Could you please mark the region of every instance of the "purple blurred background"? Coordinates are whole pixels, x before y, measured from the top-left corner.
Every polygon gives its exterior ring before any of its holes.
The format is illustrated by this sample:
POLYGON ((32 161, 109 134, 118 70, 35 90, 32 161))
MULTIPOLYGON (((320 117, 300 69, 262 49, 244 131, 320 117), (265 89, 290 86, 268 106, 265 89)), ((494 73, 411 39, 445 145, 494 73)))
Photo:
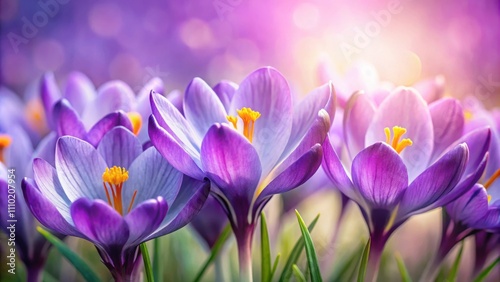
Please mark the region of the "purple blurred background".
POLYGON ((476 94, 485 104, 498 106, 500 89, 500 0, 456 0, 434 1, 430 0, 346 1, 249 0, 167 1, 152 0, 140 1, 109 1, 41 0, 37 1, 1 0, 0 19, 0 44, 1 50, 0 83, 21 93, 44 72, 52 71, 61 82, 70 71, 77 70, 87 74, 97 86, 110 79, 122 79, 137 90, 152 77, 157 76, 165 80, 167 90, 184 89, 193 76, 200 76, 212 84, 224 78, 239 82, 250 71, 262 65, 271 65, 279 69, 301 94, 319 84, 318 71, 320 64, 327 65, 341 74, 360 61, 372 64, 377 69, 380 79, 406 85, 410 85, 421 79, 443 74, 446 79, 446 94, 457 97, 476 94))

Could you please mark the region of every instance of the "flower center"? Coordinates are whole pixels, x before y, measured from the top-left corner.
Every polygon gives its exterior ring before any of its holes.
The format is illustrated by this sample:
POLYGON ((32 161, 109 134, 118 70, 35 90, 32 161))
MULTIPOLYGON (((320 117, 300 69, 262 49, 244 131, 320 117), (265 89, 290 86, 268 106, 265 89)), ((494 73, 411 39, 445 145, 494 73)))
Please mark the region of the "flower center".
POLYGON ((139 132, 142 126, 142 118, 140 114, 136 112, 128 112, 127 115, 131 122, 133 130, 134 135, 138 135, 139 132))
POLYGON ((10 136, 6 134, 0 134, 0 161, 1 163, 5 163, 4 154, 4 149, 8 147, 11 144, 12 140, 10 136))
MULTIPOLYGON (((258 111, 254 111, 250 108, 244 107, 242 109, 238 110, 237 111, 238 116, 240 117, 243 123, 243 135, 252 143, 255 124, 255 122, 261 115, 258 111)), ((233 124, 234 128, 237 129, 237 125, 238 117, 229 115, 225 118, 232 124, 233 124)))
POLYGON ((31 126, 31 127, 39 132, 43 132, 46 130, 45 117, 44 109, 42 104, 39 100, 35 99, 31 99, 26 105, 25 110, 25 114, 27 118, 28 122, 31 126))
POLYGON ((401 138, 407 131, 404 127, 394 126, 392 129, 394 135, 391 139, 391 132, 389 128, 388 127, 384 128, 384 130, 386 137, 386 143, 390 145, 395 149, 398 154, 402 152, 406 147, 411 146, 412 146, 413 142, 412 143, 411 139, 407 138, 400 140, 401 138))
MULTIPOLYGON (((125 168, 114 166, 111 168, 106 168, 106 169, 102 176, 103 183, 104 189, 106 193, 108 204, 112 207, 119 213, 123 216, 123 212, 122 193, 123 183, 128 180, 128 172, 125 168)), ((130 211, 135 199, 138 190, 135 190, 128 208, 127 212, 130 211)))

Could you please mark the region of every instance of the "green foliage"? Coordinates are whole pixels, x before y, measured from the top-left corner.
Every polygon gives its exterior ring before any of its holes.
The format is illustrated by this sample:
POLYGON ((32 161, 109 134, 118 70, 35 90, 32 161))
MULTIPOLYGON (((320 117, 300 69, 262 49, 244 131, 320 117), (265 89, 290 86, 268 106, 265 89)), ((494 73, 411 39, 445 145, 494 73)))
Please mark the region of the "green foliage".
POLYGON ((56 237, 49 232, 40 227, 37 227, 38 232, 41 234, 75 267, 86 281, 93 282, 100 281, 99 277, 98 277, 82 258, 70 249, 66 244, 56 237))
POLYGON ((311 281, 318 282, 322 281, 319 265, 315 248, 309 231, 305 224, 305 223, 297 210, 295 210, 305 245, 307 258, 311 281))
MULTIPOLYGON (((296 243, 293 248, 289 256, 284 268, 280 277, 280 281, 289 281, 293 273, 292 266, 297 262, 300 255, 304 247, 304 239, 303 241, 301 237, 296 243)), ((314 228, 319 218, 319 213, 310 224, 308 227, 308 231, 311 232, 314 228)))

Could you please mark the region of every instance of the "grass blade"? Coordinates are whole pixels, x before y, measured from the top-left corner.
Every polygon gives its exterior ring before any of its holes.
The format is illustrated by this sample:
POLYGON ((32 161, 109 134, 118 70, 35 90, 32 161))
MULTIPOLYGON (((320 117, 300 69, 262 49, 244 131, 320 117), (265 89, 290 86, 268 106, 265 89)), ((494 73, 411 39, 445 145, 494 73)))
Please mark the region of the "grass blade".
POLYGON ((267 226, 266 217, 263 211, 261 214, 261 271, 262 277, 260 281, 267 282, 271 280, 271 257, 269 237, 267 226))
POLYGON ((272 277, 273 278, 278 266, 281 255, 282 254, 278 254, 274 262, 270 276, 269 281, 272 281, 272 277))
POLYGON ((49 272, 45 271, 44 270, 43 275, 42 281, 45 282, 58 282, 59 280, 53 277, 49 272))
POLYGON ((369 239, 363 251, 363 253, 360 264, 357 281, 360 282, 364 282, 365 278, 366 271, 368 262, 369 254, 370 252, 371 240, 369 239))
POLYGON ((352 276, 357 264, 358 260, 362 255, 363 249, 363 244, 359 244, 355 251, 352 252, 347 258, 348 259, 336 263, 336 267, 332 275, 332 279, 329 280, 331 281, 346 281, 346 276, 350 270, 352 276))
MULTIPOLYGON (((280 277, 280 281, 289 281, 293 273, 292 267, 297 261, 304 247, 304 241, 300 237, 292 249, 292 251, 289 256, 284 268, 280 277)), ((310 224, 308 227, 308 231, 311 232, 314 228, 318 220, 320 215, 318 214, 310 224)))
POLYGON ((307 228, 302 218, 297 210, 295 210, 296 214, 305 244, 307 259, 310 273, 311 281, 316 282, 322 281, 319 265, 316 252, 310 233, 307 228))
POLYGON ((397 263, 398 268, 400 272, 401 278, 403 282, 412 282, 412 280, 404 263, 403 259, 400 254, 396 252, 395 254, 395 258, 397 263))
POLYGON ((231 231, 231 226, 228 224, 224 229, 214 245, 212 249, 209 257, 199 272, 194 280, 195 282, 199 282, 210 265, 215 259, 221 250, 224 244, 227 240, 231 234, 232 230, 231 231))
POLYGON ((93 271, 84 260, 69 248, 66 244, 46 230, 38 226, 37 231, 49 241, 80 273, 85 280, 90 282, 97 281, 101 281, 97 275, 93 271))
POLYGON ((154 277, 151 262, 148 249, 146 244, 145 242, 141 244, 140 245, 140 249, 142 254, 144 265, 144 269, 146 276, 148 282, 154 282, 154 277))
POLYGON ((464 243, 462 240, 461 246, 458 253, 456 258, 449 273, 447 281, 456 281, 458 270, 462 256, 463 251, 464 247, 464 243))
POLYGON ((495 267, 496 265, 500 263, 500 257, 494 261, 487 267, 478 274, 478 275, 474 280, 474 282, 481 282, 485 280, 489 274, 495 267))
POLYGON ((160 253, 161 247, 160 242, 160 238, 156 238, 153 242, 153 252, 154 250, 153 257, 153 272, 155 281, 160 282, 164 281, 163 280, 163 268, 160 264, 160 253))
POLYGON ((298 282, 306 282, 305 276, 304 275, 297 266, 295 263, 292 267, 293 271, 293 273, 295 277, 298 282))

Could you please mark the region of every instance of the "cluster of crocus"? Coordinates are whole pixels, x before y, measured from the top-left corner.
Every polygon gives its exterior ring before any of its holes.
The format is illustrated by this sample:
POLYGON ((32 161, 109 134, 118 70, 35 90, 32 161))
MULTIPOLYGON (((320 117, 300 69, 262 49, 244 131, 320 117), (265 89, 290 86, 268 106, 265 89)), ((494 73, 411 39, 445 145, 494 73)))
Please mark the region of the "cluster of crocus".
MULTIPOLYGON (((488 254, 484 249, 498 241, 500 228, 499 149, 498 117, 485 110, 465 111, 458 99, 442 98, 442 80, 435 79, 420 83, 415 88, 391 87, 368 93, 358 92, 346 97, 340 109, 336 109, 336 96, 333 84, 329 82, 315 89, 296 105, 287 80, 276 69, 265 67, 252 72, 238 84, 223 81, 211 87, 200 78, 194 78, 188 86, 182 100, 163 96, 163 82, 155 77, 137 95, 123 82, 111 81, 96 89, 90 80, 80 73, 71 73, 62 92, 52 74, 45 75, 40 84, 41 110, 49 132, 41 139, 23 118, 13 113, 0 117, 0 187, 3 197, 7 191, 7 168, 17 167, 23 178, 19 204, 26 234, 36 234, 34 219, 60 237, 73 236, 92 242, 115 281, 139 280, 142 252, 138 246, 147 241, 173 232, 190 223, 211 249, 228 220, 237 241, 241 281, 252 281, 252 241, 258 218, 271 197, 299 187, 316 175, 309 185, 325 186, 322 170, 333 186, 341 192, 344 207, 350 200, 358 205, 369 230, 371 248, 368 263, 368 278, 376 279, 381 254, 390 236, 412 216, 444 206, 443 237, 435 261, 430 264, 426 280, 455 244, 470 235, 476 235, 478 252, 476 268, 481 269, 488 254)), ((23 239, 23 259, 35 282, 44 263, 48 243, 39 236, 26 235, 23 239)), ((0 98, 20 106, 20 102, 5 93, 0 98)), ((6 206, 2 201, 0 215, 4 223, 6 206)))
MULTIPOLYGON (((325 141, 323 148, 325 153, 323 168, 336 187, 344 194, 359 205, 370 232, 371 248, 369 260, 368 277, 376 278, 380 255, 390 235, 410 217, 443 206, 465 205, 458 197, 470 195, 483 174, 487 161, 487 153, 490 142, 491 133, 489 128, 482 128, 463 134, 464 118, 462 107, 458 101, 450 98, 444 98, 428 104, 416 90, 411 88, 397 88, 377 105, 369 96, 362 93, 355 94, 348 100, 344 115, 343 126, 344 140, 349 154, 342 160, 329 141, 325 141)), ((473 213, 482 220, 487 228, 498 227, 498 214, 495 220, 484 213, 462 206, 456 210, 473 213)), ((490 181, 495 181, 497 176, 493 176, 490 181)))

